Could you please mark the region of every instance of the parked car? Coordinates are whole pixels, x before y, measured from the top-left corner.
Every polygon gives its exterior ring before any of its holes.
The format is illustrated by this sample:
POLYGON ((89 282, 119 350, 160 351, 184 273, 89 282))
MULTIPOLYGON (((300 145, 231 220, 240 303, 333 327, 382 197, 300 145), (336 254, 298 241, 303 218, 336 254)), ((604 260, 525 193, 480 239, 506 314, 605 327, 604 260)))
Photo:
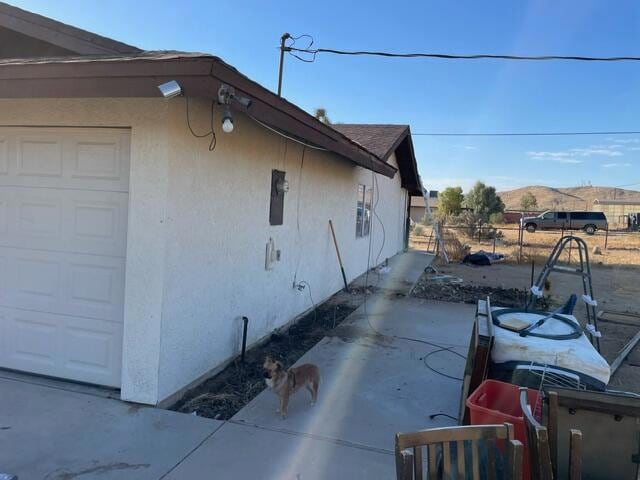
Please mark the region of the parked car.
POLYGON ((521 219, 521 224, 530 234, 539 229, 547 229, 584 230, 587 234, 591 235, 600 229, 607 229, 607 219, 603 212, 586 212, 582 211, 574 212, 559 212, 547 211, 540 215, 535 217, 526 217, 521 219))

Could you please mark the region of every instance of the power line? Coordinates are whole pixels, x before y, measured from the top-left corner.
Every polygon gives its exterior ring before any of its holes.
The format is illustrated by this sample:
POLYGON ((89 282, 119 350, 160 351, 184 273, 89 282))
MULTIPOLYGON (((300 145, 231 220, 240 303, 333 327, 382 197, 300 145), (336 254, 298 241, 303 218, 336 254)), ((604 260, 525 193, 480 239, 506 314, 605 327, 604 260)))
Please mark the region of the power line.
POLYGON ((437 132, 427 132, 411 133, 412 136, 459 136, 474 137, 519 136, 578 136, 601 135, 621 135, 640 134, 640 131, 593 131, 589 132, 491 132, 473 133, 451 132, 445 132, 441 133, 437 132))
POLYGON ((355 51, 319 48, 315 49, 307 48, 298 48, 289 46, 284 49, 297 59, 307 62, 311 62, 315 61, 318 54, 325 53, 349 56, 375 56, 395 58, 430 58, 452 60, 478 60, 483 59, 504 60, 527 61, 570 61, 603 62, 640 61, 640 57, 632 56, 599 57, 587 56, 577 56, 573 55, 569 56, 555 55, 532 56, 490 54, 470 54, 464 55, 433 53, 401 53, 378 51, 355 51), (306 59, 296 54, 310 54, 311 58, 306 59))
POLYGON ((620 188, 633 186, 640 185, 640 182, 635 182, 637 183, 633 183, 627 184, 614 186, 614 188, 620 188))

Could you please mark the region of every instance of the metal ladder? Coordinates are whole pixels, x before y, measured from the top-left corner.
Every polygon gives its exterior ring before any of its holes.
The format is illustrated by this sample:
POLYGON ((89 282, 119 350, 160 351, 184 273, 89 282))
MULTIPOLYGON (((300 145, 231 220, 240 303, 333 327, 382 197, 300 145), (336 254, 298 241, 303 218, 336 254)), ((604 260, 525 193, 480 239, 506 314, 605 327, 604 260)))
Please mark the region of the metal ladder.
POLYGON ((583 291, 582 299, 585 303, 587 315, 587 327, 584 331, 591 335, 591 342, 600 353, 600 333, 598 329, 596 309, 598 303, 594 300, 591 273, 588 250, 588 246, 584 240, 575 236, 570 235, 564 236, 558 241, 531 289, 532 294, 526 304, 526 310, 535 309, 536 300, 542 296, 545 283, 551 273, 556 273, 574 275, 578 276, 582 279, 583 291), (568 247, 571 250, 573 243, 578 252, 578 266, 576 267, 561 265, 557 265, 564 250, 568 247))

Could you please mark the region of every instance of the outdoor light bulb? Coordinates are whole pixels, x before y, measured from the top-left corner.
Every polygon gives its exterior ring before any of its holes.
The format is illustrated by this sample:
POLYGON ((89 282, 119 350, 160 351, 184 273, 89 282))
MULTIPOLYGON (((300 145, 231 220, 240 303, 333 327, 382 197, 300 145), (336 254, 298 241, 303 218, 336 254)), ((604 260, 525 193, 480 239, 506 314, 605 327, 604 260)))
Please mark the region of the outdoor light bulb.
POLYGON ((230 133, 233 131, 234 127, 231 110, 228 104, 225 104, 222 117, 222 128, 225 133, 230 133))
POLYGON ((232 120, 229 116, 223 120, 222 124, 222 128, 225 133, 230 133, 234 130, 234 125, 232 120))

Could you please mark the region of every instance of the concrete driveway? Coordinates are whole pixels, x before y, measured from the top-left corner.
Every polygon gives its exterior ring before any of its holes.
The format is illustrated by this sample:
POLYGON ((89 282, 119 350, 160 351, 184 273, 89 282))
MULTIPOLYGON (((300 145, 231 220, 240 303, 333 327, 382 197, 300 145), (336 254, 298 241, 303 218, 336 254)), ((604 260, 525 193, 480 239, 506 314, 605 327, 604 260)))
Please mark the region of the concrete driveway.
POLYGON ((159 479, 178 464, 221 426, 222 422, 189 416, 173 412, 135 405, 97 395, 93 392, 85 393, 65 389, 62 382, 31 381, 27 378, 0 372, 0 472, 18 475, 20 480, 44 479, 51 480, 91 479, 159 479))

